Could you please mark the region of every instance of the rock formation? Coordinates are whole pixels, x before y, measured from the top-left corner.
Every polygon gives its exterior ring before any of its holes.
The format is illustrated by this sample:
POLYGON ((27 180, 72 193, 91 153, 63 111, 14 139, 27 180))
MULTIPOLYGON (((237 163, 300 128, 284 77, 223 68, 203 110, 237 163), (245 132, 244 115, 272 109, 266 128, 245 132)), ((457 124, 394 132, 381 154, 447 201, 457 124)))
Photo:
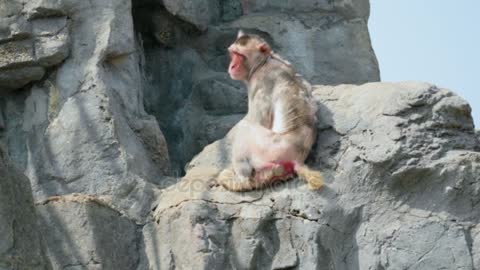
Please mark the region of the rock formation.
POLYGON ((145 104, 147 111, 156 116, 169 144, 172 166, 176 174, 183 174, 183 166, 206 145, 223 137, 226 133, 242 116, 246 111, 246 93, 241 84, 232 82, 225 72, 228 65, 228 55, 225 50, 234 38, 239 28, 260 34, 272 43, 275 50, 291 62, 311 82, 317 84, 362 83, 379 80, 378 64, 370 43, 367 25, 369 10, 369 1, 347 1, 343 0, 329 1, 324 0, 282 1, 253 1, 247 0, 209 1, 176 0, 164 2, 164 7, 158 6, 155 1, 135 1, 133 13, 136 29, 140 34, 144 49, 146 77, 145 93, 145 104))
POLYGON ((323 171, 328 183, 322 191, 310 191, 302 181, 292 181, 262 191, 243 193, 230 193, 215 185, 215 177, 229 161, 229 138, 236 135, 234 129, 226 138, 206 147, 190 164, 184 182, 163 191, 154 215, 155 221, 143 227, 145 239, 152 239, 152 235, 163 236, 147 243, 147 255, 149 263, 155 258, 161 258, 153 269, 162 269, 171 265, 199 265, 201 269, 450 269, 475 269, 478 265, 480 190, 480 160, 479 143, 474 134, 469 105, 450 91, 423 83, 371 83, 363 85, 316 86, 314 94, 319 104, 320 132, 317 144, 309 161, 311 165, 323 171), (182 243, 189 239, 190 244, 187 248, 182 243))
POLYGON ((480 269, 480 143, 471 118, 469 105, 451 91, 424 83, 379 83, 378 65, 371 46, 367 26, 370 5, 367 0, 310 0, 288 1, 244 0, 209 1, 177 0, 114 0, 92 1, 64 0, 0 0, 0 216, 0 269, 403 269, 480 269), (246 113, 246 93, 243 86, 230 80, 226 72, 227 60, 226 47, 233 39, 238 28, 257 33, 272 42, 274 49, 291 61, 308 80, 315 84, 314 95, 319 105, 319 136, 307 163, 323 172, 328 183, 321 191, 309 191, 303 182, 295 179, 264 190, 244 193, 231 193, 216 185, 215 177, 229 162, 229 142, 235 134, 234 124, 246 113))
POLYGON ((30 185, 28 179, 14 168, 14 166, 9 162, 4 149, 0 146, 0 247, 0 269, 46 269, 46 259, 42 250, 40 235, 36 225, 37 217, 33 203, 30 185))

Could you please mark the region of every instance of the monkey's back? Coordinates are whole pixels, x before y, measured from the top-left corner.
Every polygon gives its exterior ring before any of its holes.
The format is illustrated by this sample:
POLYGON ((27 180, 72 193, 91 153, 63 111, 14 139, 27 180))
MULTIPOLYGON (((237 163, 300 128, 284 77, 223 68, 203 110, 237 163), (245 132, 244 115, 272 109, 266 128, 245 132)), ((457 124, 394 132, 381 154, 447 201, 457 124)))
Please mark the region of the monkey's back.
POLYGON ((308 86, 301 77, 297 75, 291 67, 281 63, 275 63, 261 70, 257 76, 258 83, 252 85, 249 90, 249 106, 248 119, 252 121, 277 132, 287 132, 297 128, 303 125, 313 126, 315 121, 314 112, 314 108, 312 108, 312 97, 308 86))

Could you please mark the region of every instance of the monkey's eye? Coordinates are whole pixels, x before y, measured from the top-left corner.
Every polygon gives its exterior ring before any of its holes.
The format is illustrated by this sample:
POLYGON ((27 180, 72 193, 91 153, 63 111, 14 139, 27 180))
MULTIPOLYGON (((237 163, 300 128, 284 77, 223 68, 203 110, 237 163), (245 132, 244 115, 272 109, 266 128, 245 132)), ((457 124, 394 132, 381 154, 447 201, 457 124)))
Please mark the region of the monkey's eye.
POLYGON ((235 57, 240 57, 241 59, 245 59, 245 56, 235 51, 229 51, 230 60, 231 59, 235 57))

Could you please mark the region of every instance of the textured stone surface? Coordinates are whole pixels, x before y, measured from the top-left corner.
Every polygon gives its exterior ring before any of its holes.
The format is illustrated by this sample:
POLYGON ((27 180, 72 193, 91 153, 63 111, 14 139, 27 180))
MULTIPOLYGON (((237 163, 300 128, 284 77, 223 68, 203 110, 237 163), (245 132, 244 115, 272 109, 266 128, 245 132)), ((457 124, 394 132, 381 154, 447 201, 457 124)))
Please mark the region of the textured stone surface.
POLYGON ((34 52, 34 48, 32 43, 29 39, 25 41, 14 41, 5 43, 0 45, 0 69, 6 69, 10 67, 22 66, 30 64, 34 64, 33 63, 35 59, 34 52))
POLYGON ((304 269, 473 269, 478 251, 477 235, 480 187, 480 146, 475 134, 468 104, 450 91, 423 83, 373 83, 360 86, 344 85, 333 87, 315 87, 314 94, 319 103, 320 131, 317 144, 309 160, 310 165, 324 172, 328 185, 320 191, 309 191, 303 182, 293 180, 265 190, 243 193, 228 192, 215 184, 215 178, 222 169, 229 164, 229 142, 235 134, 235 129, 224 139, 206 147, 190 164, 184 181, 163 191, 154 215, 156 222, 145 225, 146 252, 149 263, 156 257, 159 269, 171 265, 195 265, 202 269, 281 269, 290 267, 304 269), (188 239, 191 244, 187 247, 181 243, 188 239))
POLYGON ((0 130, 2 131, 4 130, 6 126, 5 125, 5 120, 3 115, 0 115, 0 130))
POLYGON ((134 220, 144 220, 150 209, 150 203, 156 195, 155 186, 162 183, 163 176, 169 173, 170 165, 166 142, 156 120, 143 110, 142 78, 139 66, 140 57, 136 50, 131 12, 130 1, 104 1, 97 3, 92 2, 36 0, 21 5, 23 16, 29 18, 31 38, 3 43, 7 48, 22 49, 13 42, 29 45, 35 53, 29 58, 28 49, 23 60, 19 59, 16 53, 7 51, 3 66, 7 71, 0 76, 12 84, 15 77, 19 83, 27 84, 31 79, 23 79, 24 69, 34 69, 30 76, 40 73, 40 67, 49 67, 49 71, 40 82, 2 98, 2 113, 5 117, 3 137, 14 162, 30 179, 35 200, 42 200, 50 196, 77 193, 110 196, 114 206, 125 211, 134 220))
POLYGON ((262 32, 268 33, 278 47, 285 48, 279 50, 282 56, 289 60, 310 82, 323 84, 360 83, 379 80, 377 61, 371 47, 366 20, 347 20, 336 14, 325 14, 320 12, 311 14, 307 17, 294 17, 284 13, 266 16, 262 14, 254 14, 243 17, 234 22, 232 26, 243 29, 257 29, 262 32))
POLYGON ((0 73, 0 90, 2 93, 9 92, 14 89, 27 85, 29 82, 39 80, 43 77, 45 73, 45 69, 43 67, 35 66, 33 67, 26 67, 14 68, 6 70, 2 70, 0 73))
POLYGON ((244 13, 268 12, 274 10, 284 12, 310 12, 316 10, 321 10, 327 12, 336 12, 347 18, 367 18, 369 15, 369 10, 370 8, 368 0, 355 0, 357 1, 349 0, 309 0, 287 1, 250 0, 241 1, 242 8, 244 13))
POLYGON ((45 241, 46 253, 50 261, 51 269, 123 269, 127 270, 134 269, 137 263, 138 257, 136 237, 136 226, 132 221, 108 207, 107 203, 93 197, 81 195, 72 195, 74 196, 53 197, 37 206, 39 214, 39 229, 45 241))
POLYGON ((199 28, 201 30, 206 30, 210 23, 214 23, 218 21, 220 16, 220 2, 213 0, 162 0, 165 7, 171 14, 175 15, 199 28))
POLYGON ((0 41, 5 42, 5 41, 23 39, 31 37, 30 29, 30 25, 25 17, 21 16, 22 6, 22 1, 5 1, 5 0, 1 2, 2 6, 0 10, 0 41))
POLYGON ((0 142, 6 150, 0 150, 0 269, 315 269, 478 269, 480 265, 479 199, 480 195, 480 143, 471 118, 469 105, 452 92, 426 83, 373 83, 354 85, 379 79, 378 66, 370 44, 367 26, 369 1, 335 0, 266 1, 262 0, 191 1, 123 0, 86 1, 68 0, 0 0, 0 142), (328 183, 321 191, 310 191, 303 182, 295 179, 264 190, 242 193, 227 192, 216 184, 216 176, 229 162, 230 144, 235 128, 229 131, 243 116, 247 108, 244 86, 228 78, 226 48, 233 40, 238 27, 262 35, 312 83, 337 85, 313 87, 319 106, 319 135, 308 161, 310 166, 322 171, 328 183), (178 179, 185 164, 187 176, 178 179))
MULTIPOLYGON (((11 1, 2 1, 2 8, 4 15, 0 14, 0 90, 12 90, 20 88, 31 82, 40 80, 43 76, 45 68, 57 65, 63 61, 69 54, 70 50, 68 25, 69 21, 65 15, 61 12, 44 14, 37 16, 33 16, 29 14, 26 7, 27 1, 19 0, 13 0, 11 1)), ((39 1, 30 1, 33 3, 39 1)))
POLYGON ((169 143, 173 169, 176 174, 182 174, 184 165, 206 145, 224 136, 246 111, 246 95, 243 85, 231 81, 226 73, 228 62, 227 47, 234 40, 236 32, 239 28, 262 35, 267 40, 271 42, 274 49, 288 60, 312 83, 319 84, 362 83, 379 80, 378 63, 371 47, 367 24, 369 9, 368 1, 349 1, 345 0, 331 1, 288 1, 238 0, 222 1, 220 8, 215 1, 164 1, 165 8, 148 1, 135 2, 134 9, 135 26, 142 38, 145 52, 146 98, 146 109, 158 119, 169 143), (228 100, 224 100, 225 92, 229 93, 228 100), (205 132, 200 127, 206 127, 211 131, 205 132))
POLYGON ((42 250, 41 243, 36 224, 37 217, 35 211, 31 194, 31 189, 27 178, 15 169, 7 158, 5 150, 2 145, 0 148, 0 247, 0 269, 25 269, 40 270, 47 269, 47 265, 42 250))

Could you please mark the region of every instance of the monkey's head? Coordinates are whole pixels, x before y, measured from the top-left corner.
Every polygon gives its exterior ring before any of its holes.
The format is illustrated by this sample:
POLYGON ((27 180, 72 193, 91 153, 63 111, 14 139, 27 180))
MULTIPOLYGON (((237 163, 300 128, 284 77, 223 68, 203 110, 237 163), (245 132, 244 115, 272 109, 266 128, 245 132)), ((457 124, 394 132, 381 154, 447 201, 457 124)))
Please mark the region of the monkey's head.
POLYGON ((267 42, 257 35, 247 34, 240 30, 235 41, 228 49, 230 57, 230 62, 228 71, 232 79, 237 80, 247 81, 251 71, 272 52, 271 48, 267 42))

